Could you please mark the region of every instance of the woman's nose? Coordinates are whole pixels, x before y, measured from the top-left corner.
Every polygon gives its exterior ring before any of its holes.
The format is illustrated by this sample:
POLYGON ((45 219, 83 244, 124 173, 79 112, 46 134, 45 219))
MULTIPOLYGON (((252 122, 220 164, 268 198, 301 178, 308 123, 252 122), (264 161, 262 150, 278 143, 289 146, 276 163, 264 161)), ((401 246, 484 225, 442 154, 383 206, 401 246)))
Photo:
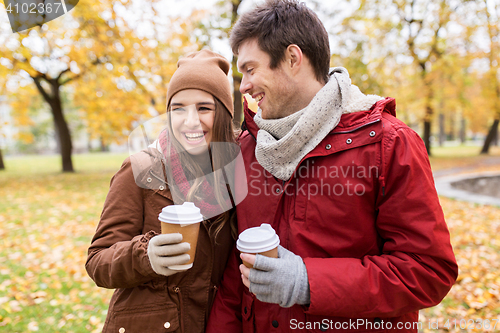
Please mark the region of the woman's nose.
POLYGON ((196 108, 189 108, 188 113, 187 111, 187 116, 185 120, 185 124, 189 127, 197 127, 200 123, 199 116, 197 111, 196 108))

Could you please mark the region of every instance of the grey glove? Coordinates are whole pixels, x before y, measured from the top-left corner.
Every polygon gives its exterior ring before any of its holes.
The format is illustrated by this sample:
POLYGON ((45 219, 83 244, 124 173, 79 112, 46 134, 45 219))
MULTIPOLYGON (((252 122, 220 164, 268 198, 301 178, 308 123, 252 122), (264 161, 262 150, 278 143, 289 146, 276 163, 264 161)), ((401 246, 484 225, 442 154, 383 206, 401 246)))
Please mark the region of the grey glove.
POLYGON ((150 239, 148 246, 147 253, 152 267, 155 272, 160 275, 169 276, 179 272, 178 270, 172 270, 168 268, 168 266, 185 264, 189 261, 190 257, 186 252, 190 249, 190 244, 186 242, 180 243, 182 240, 182 235, 179 233, 175 233, 171 234, 163 234, 157 235, 150 239))
POLYGON ((279 304, 282 307, 290 307, 296 304, 306 305, 310 303, 310 291, 306 267, 301 257, 294 254, 281 246, 278 246, 278 258, 271 258, 257 254, 253 269, 250 269, 249 279, 250 283, 250 292, 255 294, 258 299, 263 302, 279 304))

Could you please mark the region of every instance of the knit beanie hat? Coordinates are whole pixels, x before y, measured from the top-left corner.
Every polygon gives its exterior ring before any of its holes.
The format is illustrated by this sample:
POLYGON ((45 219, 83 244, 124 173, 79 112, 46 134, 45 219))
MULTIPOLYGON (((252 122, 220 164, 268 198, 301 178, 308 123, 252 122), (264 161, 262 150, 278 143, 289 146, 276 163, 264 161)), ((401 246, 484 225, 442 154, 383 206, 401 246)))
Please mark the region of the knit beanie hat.
POLYGON ((167 93, 167 106, 173 95, 182 90, 189 89, 198 89, 211 94, 217 98, 227 109, 233 118, 234 112, 230 83, 227 75, 231 64, 222 56, 204 48, 203 50, 189 54, 178 61, 177 65, 177 69, 173 75, 169 83, 167 93))

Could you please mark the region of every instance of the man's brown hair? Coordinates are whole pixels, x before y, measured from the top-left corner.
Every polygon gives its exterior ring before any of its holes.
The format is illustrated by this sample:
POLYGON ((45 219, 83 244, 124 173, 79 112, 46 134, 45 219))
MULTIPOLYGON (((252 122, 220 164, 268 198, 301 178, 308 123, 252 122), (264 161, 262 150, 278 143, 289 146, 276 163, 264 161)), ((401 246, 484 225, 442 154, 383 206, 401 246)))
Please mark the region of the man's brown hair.
POLYGON ((324 83, 328 82, 328 76, 330 57, 328 34, 322 23, 314 12, 296 0, 268 0, 262 5, 258 6, 253 10, 242 15, 233 27, 230 37, 230 42, 233 53, 237 56, 239 47, 245 42, 250 39, 256 38, 260 48, 270 56, 270 68, 275 69, 284 58, 286 48, 293 43, 299 46, 303 53, 309 60, 314 69, 315 75, 317 80, 324 83))

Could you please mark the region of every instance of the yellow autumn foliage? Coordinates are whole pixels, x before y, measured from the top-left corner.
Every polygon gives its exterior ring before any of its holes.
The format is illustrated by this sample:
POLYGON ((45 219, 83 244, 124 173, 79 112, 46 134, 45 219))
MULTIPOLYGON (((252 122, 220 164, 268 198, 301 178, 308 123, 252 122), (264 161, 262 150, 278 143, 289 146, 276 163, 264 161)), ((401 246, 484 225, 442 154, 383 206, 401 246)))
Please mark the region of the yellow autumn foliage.
MULTIPOLYGON (((41 86, 49 96, 54 96, 51 79, 56 81, 64 100, 70 102, 62 105, 63 109, 71 108, 77 111, 87 128, 91 138, 99 138, 103 143, 122 142, 137 123, 166 111, 165 99, 168 82, 176 67, 177 59, 182 55, 199 49, 201 45, 194 36, 193 32, 197 27, 197 20, 205 15, 203 11, 196 11, 191 18, 182 19, 157 17, 153 24, 154 36, 140 36, 134 24, 141 23, 141 18, 136 22, 128 22, 118 12, 133 10, 133 3, 126 1, 116 2, 108 0, 94 2, 81 2, 69 13, 40 27, 36 27, 24 32, 13 34, 5 34, 5 42, 0 44, 0 73, 7 73, 11 82, 24 80, 30 84, 22 86, 8 85, 6 80, 1 82, 5 92, 9 97, 12 113, 19 125, 30 126, 28 110, 51 109, 44 106, 40 93, 29 79, 40 78, 41 86)), ((152 8, 156 1, 146 4, 152 8)), ((29 131, 21 136, 26 139, 29 131)))

